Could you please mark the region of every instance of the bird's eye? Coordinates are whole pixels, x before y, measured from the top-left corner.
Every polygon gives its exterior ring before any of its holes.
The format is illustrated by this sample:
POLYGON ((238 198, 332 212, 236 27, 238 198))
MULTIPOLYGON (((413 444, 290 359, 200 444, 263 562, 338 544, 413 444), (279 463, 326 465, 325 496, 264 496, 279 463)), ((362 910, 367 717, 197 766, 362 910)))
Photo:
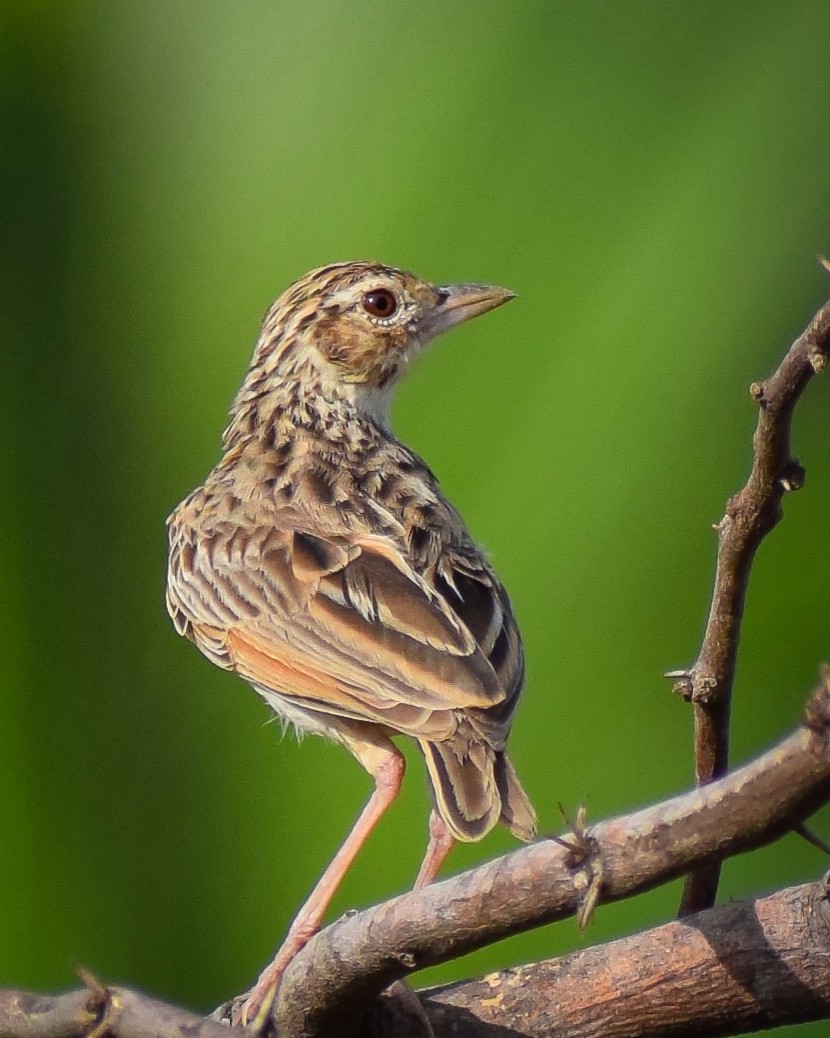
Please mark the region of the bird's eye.
POLYGON ((369 315, 378 318, 389 318, 394 314, 397 308, 397 301, 393 293, 386 289, 376 289, 365 294, 362 299, 362 306, 369 315))

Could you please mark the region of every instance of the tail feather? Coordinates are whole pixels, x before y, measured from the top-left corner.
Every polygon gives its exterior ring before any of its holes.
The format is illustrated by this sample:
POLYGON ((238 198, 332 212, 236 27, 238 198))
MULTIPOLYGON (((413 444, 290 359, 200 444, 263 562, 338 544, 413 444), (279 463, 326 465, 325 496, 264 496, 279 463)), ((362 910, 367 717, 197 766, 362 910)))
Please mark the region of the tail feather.
POLYGON ((496 755, 495 777, 501 800, 501 813, 500 820, 514 836, 525 842, 531 842, 537 836, 537 818, 529 799, 518 778, 511 762, 506 753, 502 752, 496 755))
POLYGON ((500 821, 524 842, 534 838, 536 830, 535 814, 507 756, 484 743, 455 740, 432 742, 421 740, 419 744, 424 756, 435 799, 436 808, 457 839, 463 842, 473 842, 481 839, 500 821))

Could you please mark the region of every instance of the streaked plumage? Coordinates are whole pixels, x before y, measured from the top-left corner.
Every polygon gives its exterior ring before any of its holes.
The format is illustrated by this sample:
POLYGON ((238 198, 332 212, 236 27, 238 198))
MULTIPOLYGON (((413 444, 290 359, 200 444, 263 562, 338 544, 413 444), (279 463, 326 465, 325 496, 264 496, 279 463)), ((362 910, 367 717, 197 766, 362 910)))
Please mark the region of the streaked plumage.
POLYGON ((170 552, 167 603, 176 628, 215 663, 244 677, 281 716, 302 730, 324 735, 346 746, 386 790, 378 815, 397 793, 403 764, 389 737, 401 734, 414 738, 424 754, 438 811, 420 881, 431 881, 453 839, 479 840, 500 820, 525 841, 535 834, 535 816, 503 749, 523 682, 523 650, 507 593, 423 460, 393 437, 387 419, 392 390, 414 355, 445 328, 504 303, 512 294, 485 286, 434 286, 402 271, 370 263, 347 263, 318 268, 288 288, 267 313, 248 373, 234 402, 222 459, 203 484, 176 509, 169 521, 170 552))

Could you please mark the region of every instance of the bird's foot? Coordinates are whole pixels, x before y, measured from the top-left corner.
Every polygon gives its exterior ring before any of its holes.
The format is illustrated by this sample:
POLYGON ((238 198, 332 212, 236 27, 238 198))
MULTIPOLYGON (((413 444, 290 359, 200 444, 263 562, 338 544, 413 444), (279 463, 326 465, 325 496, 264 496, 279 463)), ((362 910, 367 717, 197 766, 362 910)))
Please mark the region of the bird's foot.
POLYGON ((211 1015, 212 1019, 235 1028, 244 1028, 258 1035, 264 1035, 269 1029, 271 1014, 281 978, 277 978, 269 988, 261 984, 262 977, 256 985, 250 990, 217 1007, 211 1015))
POLYGON ((269 1029, 271 1014, 279 987, 284 973, 290 963, 305 942, 296 947, 296 942, 287 940, 274 959, 261 973, 256 983, 251 989, 219 1007, 213 1012, 213 1018, 229 1024, 234 1027, 243 1027, 259 1035, 265 1034, 269 1029))
POLYGON ((241 1026, 253 1031, 258 1035, 264 1034, 268 1029, 271 1017, 271 1011, 275 1001, 281 978, 280 974, 272 980, 263 980, 262 975, 256 985, 250 991, 234 1000, 230 1017, 232 1026, 241 1026))

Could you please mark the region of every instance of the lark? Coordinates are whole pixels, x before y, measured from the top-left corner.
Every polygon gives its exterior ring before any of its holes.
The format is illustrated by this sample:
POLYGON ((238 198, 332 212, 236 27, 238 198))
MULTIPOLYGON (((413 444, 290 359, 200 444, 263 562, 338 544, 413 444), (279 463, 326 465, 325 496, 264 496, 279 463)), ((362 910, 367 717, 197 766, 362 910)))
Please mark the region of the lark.
POLYGON ((326 908, 364 841, 401 789, 405 760, 393 741, 397 735, 413 739, 423 755, 433 798, 427 849, 415 883, 418 888, 432 882, 455 841, 479 841, 499 822, 524 842, 535 837, 536 816, 504 749, 524 681, 522 642, 507 593, 424 460, 394 437, 388 416, 393 391, 418 353, 441 333, 514 297, 507 289, 478 284, 434 285, 402 270, 368 262, 349 262, 318 268, 288 287, 266 314, 247 375, 234 401, 219 464, 169 518, 168 609, 177 631, 192 641, 213 663, 244 678, 285 723, 343 745, 371 775, 375 788, 356 823, 295 918, 279 951, 242 1004, 241 1021, 262 1020, 287 965, 322 924, 326 908))

